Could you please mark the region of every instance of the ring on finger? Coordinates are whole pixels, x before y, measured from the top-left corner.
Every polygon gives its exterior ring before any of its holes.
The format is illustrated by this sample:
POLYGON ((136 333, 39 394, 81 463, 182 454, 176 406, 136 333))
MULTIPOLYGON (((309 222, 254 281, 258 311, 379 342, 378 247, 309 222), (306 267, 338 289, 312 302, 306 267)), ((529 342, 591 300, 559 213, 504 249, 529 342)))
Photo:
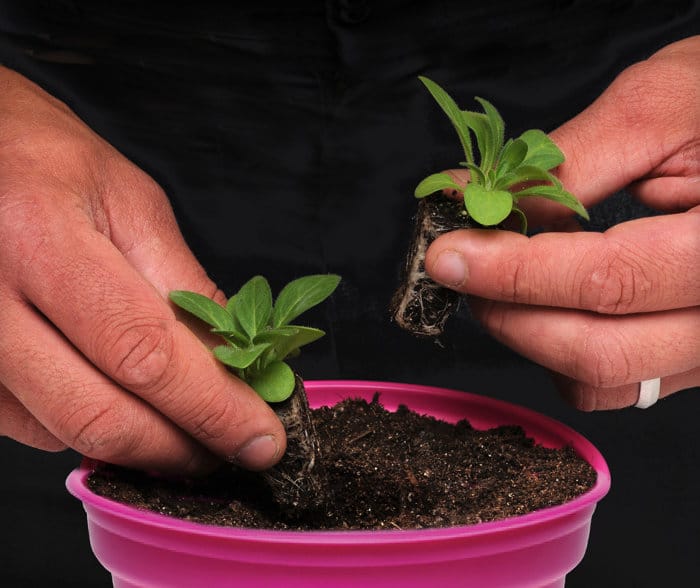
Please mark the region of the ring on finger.
POLYGON ((640 382, 638 399, 635 405, 636 408, 645 409, 656 403, 659 398, 661 379, 659 378, 653 378, 655 379, 645 380, 640 382))

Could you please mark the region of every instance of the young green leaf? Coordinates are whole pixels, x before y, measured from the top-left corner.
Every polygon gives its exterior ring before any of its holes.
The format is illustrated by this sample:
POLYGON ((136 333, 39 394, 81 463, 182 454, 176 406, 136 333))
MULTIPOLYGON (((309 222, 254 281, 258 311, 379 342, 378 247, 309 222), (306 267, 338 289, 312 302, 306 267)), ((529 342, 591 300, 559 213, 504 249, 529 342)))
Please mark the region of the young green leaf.
POLYGON ((277 328, 268 330, 260 333, 256 339, 256 341, 271 343, 268 353, 270 357, 279 360, 283 360, 296 352, 299 348, 320 338, 326 333, 323 330, 299 325, 288 325, 277 328))
POLYGON ((441 190, 448 189, 455 189, 460 191, 463 189, 458 185, 456 184, 452 177, 445 173, 437 173, 429 176, 420 182, 415 189, 415 198, 422 198, 441 190))
POLYGON ((507 218, 511 211, 513 206, 513 197, 509 192, 498 190, 489 190, 477 184, 470 183, 465 187, 464 194, 464 199, 466 208, 470 216, 477 222, 485 226, 495 226, 507 218))
POLYGON ((234 347, 230 345, 223 345, 215 347, 213 351, 216 358, 224 364, 235 369, 246 369, 256 361, 270 345, 270 343, 261 343, 244 349, 234 347))
POLYGON ((333 274, 322 274, 302 277, 291 282, 284 287, 278 296, 274 305, 272 325, 276 328, 288 324, 298 316, 321 302, 331 295, 338 285, 340 277, 333 274))
POLYGON ((528 146, 522 139, 509 139, 498 158, 498 163, 497 174, 500 178, 504 175, 519 167, 524 161, 528 151, 528 146))
POLYGON ((233 345, 237 347, 248 347, 251 342, 248 336, 240 331, 236 331, 217 329, 211 329, 212 333, 220 336, 233 345))
POLYGON ((485 187, 487 182, 486 177, 484 173, 480 167, 474 164, 466 164, 466 166, 470 172, 470 182, 478 184, 485 187))
POLYGON ((469 130, 465 124, 463 119, 462 112, 454 101, 438 84, 423 76, 419 76, 420 81, 424 84, 433 97, 452 123, 459 137, 467 162, 474 163, 473 150, 469 130))
POLYGON ((542 131, 538 129, 531 129, 523 133, 520 137, 528 146, 527 155, 522 164, 538 167, 546 170, 550 170, 563 163, 565 159, 563 154, 556 144, 542 131))
POLYGON ((227 310, 209 298, 198 293, 186 291, 172 291, 169 296, 171 301, 175 304, 216 329, 235 331, 235 325, 232 317, 227 310))
POLYGON ((548 182, 557 187, 561 187, 561 182, 551 173, 541 168, 535 166, 522 164, 514 170, 499 177, 494 186, 497 189, 507 190, 520 184, 537 181, 544 182, 548 182))
POLYGON ((503 120, 498 112, 490 102, 477 96, 475 100, 481 104, 488 121, 488 126, 491 136, 490 147, 484 167, 489 169, 495 164, 497 156, 503 148, 505 125, 503 120))
POLYGON ((229 313, 231 316, 235 317, 236 313, 235 309, 236 295, 232 295, 228 300, 226 304, 226 309, 229 313))
POLYGON ((485 114, 469 111, 463 111, 462 116, 467 126, 473 131, 475 135, 480 156, 479 166, 484 173, 489 169, 489 162, 493 162, 495 146, 493 135, 488 118, 485 114))
POLYGON ((294 390, 295 386, 295 377, 293 372, 287 364, 281 361, 275 361, 266 366, 266 368, 251 378, 249 384, 266 402, 281 402, 290 397, 294 390))
POLYGON ((527 188, 514 193, 513 196, 517 200, 523 197, 542 197, 559 203, 569 208, 587 220, 590 220, 588 213, 580 201, 574 196, 562 188, 556 186, 540 185, 527 188))
POLYGON ((241 326, 247 335, 253 340, 256 334, 266 326, 272 313, 272 295, 268 281, 262 276, 255 276, 243 285, 235 296, 235 306, 236 316, 241 326))

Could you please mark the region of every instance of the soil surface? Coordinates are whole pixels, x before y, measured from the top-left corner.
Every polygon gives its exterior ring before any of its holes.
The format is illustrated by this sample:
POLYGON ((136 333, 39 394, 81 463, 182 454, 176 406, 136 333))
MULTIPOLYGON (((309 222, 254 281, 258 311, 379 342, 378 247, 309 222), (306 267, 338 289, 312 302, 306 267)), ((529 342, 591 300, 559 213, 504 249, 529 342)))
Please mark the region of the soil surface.
POLYGON ((595 471, 570 448, 550 449, 537 445, 518 426, 505 426, 483 431, 476 430, 466 421, 450 424, 400 408, 397 412, 386 411, 376 397, 373 402, 347 400, 331 408, 312 409, 312 414, 322 444, 323 462, 330 478, 334 500, 298 520, 282 514, 270 499, 270 493, 260 476, 227 466, 206 479, 164 479, 109 465, 102 466, 90 476, 89 487, 98 494, 163 514, 208 524, 277 529, 408 529, 462 525, 497 520, 566 502, 589 490, 596 481, 595 471))

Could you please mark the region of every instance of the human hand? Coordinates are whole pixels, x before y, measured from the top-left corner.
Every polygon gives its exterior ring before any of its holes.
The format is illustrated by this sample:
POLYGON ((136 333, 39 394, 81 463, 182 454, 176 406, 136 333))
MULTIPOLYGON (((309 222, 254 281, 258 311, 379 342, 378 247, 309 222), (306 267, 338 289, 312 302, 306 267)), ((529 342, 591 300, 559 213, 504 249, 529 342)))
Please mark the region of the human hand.
POLYGON ((212 468, 222 457, 254 470, 270 467, 285 450, 285 432, 273 411, 246 385, 229 374, 190 329, 178 321, 166 298, 172 289, 190 289, 222 301, 226 300, 192 255, 181 236, 167 199, 156 183, 93 133, 65 106, 14 72, 0 67, 0 347, 0 434, 48 451, 70 447, 87 456, 133 467, 194 474, 212 468))
MULTIPOLYGON (((627 68, 591 106, 551 134, 567 158, 557 171, 564 186, 588 207, 626 186, 639 200, 669 214, 622 223, 602 233, 572 232, 571 219, 561 224, 567 232, 546 232, 529 238, 512 232, 480 230, 457 231, 441 236, 429 247, 425 268, 434 280, 470 296, 470 309, 494 337, 525 356, 554 371, 557 386, 571 403, 582 410, 611 409, 633 405, 637 400, 641 381, 661 377, 661 397, 700 384, 700 67, 700 36, 667 46, 646 61, 627 68)), ((532 224, 553 222, 559 212, 548 202, 533 202, 527 209, 532 224)))

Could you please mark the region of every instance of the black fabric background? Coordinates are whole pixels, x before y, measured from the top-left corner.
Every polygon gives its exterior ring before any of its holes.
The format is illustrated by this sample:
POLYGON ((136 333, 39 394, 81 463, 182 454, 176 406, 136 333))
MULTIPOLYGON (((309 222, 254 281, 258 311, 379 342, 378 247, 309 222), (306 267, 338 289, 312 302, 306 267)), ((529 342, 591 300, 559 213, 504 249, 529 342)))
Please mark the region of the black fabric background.
MULTIPOLYGON (((470 320, 466 309, 451 322, 442 347, 410 337, 388 322, 387 305, 396 283, 414 209, 413 187, 425 174, 457 164, 460 148, 451 128, 415 77, 421 73, 438 81, 465 106, 478 94, 498 105, 513 135, 532 127, 553 129, 589 104, 622 69, 672 41, 700 32, 698 1, 494 1, 480 4, 455 0, 255 2, 253 8, 206 0, 186 8, 171 2, 44 1, 0 2, 0 62, 19 70, 68 103, 88 124, 159 181, 170 197, 188 243, 218 284, 229 293, 257 272, 269 276, 275 290, 291 278, 310 272, 337 272, 345 278, 335 297, 309 318, 330 334, 303 354, 295 365, 307 379, 334 378, 380 379, 442 385, 514 401, 558 418, 582 432, 602 450, 612 470, 613 488, 595 513, 588 555, 568 579, 567 586, 679 586, 698 574, 700 469, 696 421, 700 399, 690 391, 674 395, 648 411, 629 410, 580 415, 559 399, 545 371, 495 343, 470 320)), ((90 553, 82 508, 63 488, 64 477, 80 460, 71 452, 50 456, 0 438, 0 586, 108 586, 109 578, 90 553)), ((594 211, 591 228, 598 229, 645 212, 621 194, 594 211)))

